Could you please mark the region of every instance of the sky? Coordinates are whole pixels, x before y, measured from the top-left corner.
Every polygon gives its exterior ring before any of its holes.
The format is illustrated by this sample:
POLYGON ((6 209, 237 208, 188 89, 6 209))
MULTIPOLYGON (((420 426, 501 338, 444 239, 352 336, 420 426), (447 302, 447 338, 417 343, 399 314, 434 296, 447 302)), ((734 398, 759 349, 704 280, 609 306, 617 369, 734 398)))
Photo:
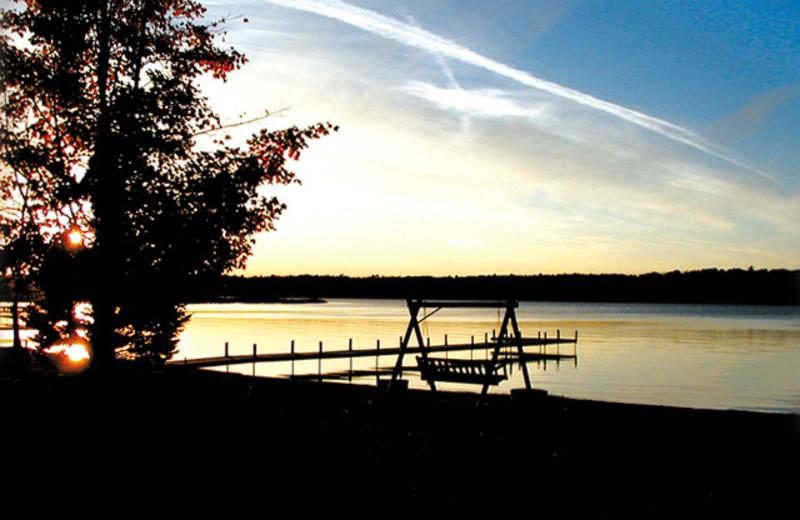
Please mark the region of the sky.
MULTIPOLYGON (((328 121, 341 127, 337 133, 312 143, 293 167, 303 184, 269 189, 288 205, 274 231, 259 236, 244 275, 341 274, 355 276, 598 273, 638 273, 711 268, 800 268, 800 4, 795 0, 456 0, 205 0, 209 19, 225 18, 225 45, 243 51, 250 62, 224 82, 203 82, 203 90, 226 122, 273 112, 259 124, 272 128, 328 121)), ((238 128, 240 140, 256 128, 238 128)))

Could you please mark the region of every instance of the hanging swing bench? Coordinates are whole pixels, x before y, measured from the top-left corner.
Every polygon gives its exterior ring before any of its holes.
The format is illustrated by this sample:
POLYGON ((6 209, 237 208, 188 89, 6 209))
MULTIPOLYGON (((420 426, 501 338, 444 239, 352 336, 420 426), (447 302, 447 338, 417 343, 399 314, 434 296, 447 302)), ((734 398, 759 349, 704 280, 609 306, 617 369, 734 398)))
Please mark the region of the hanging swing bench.
POLYGON ((492 363, 492 361, 440 358, 417 356, 416 361, 421 375, 421 379, 427 382, 434 381, 496 385, 508 378, 505 363, 492 363))
MULTIPOLYGON (((436 382, 474 383, 483 385, 482 395, 487 392, 489 386, 496 385, 508 378, 505 361, 500 359, 500 351, 506 347, 516 347, 520 358, 525 357, 522 348, 523 342, 516 319, 515 310, 519 303, 513 300, 499 302, 475 301, 438 301, 407 299, 410 316, 410 321, 405 335, 402 340, 400 351, 389 387, 396 380, 401 372, 404 354, 412 350, 410 343, 415 335, 418 346, 415 350, 421 354, 415 358, 422 380, 426 381, 432 390, 436 391, 436 382), (499 334, 494 340, 492 359, 484 360, 437 358, 430 355, 433 348, 425 345, 420 327, 420 323, 442 308, 452 307, 476 307, 505 309, 505 314, 499 334), (419 313, 422 308, 437 308, 433 312, 420 318, 419 313)), ((527 369, 523 362, 522 367, 526 388, 531 389, 531 384, 527 369)))

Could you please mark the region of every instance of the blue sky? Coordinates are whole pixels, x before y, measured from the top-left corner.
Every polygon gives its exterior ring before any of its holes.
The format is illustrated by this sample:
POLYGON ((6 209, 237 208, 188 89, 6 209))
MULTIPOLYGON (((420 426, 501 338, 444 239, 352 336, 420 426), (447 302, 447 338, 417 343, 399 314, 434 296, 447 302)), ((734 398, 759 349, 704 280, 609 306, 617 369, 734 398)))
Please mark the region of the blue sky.
POLYGON ((264 109, 286 109, 265 121, 271 127, 328 120, 342 127, 338 133, 312 145, 295 167, 304 185, 276 189, 289 207, 273 232, 260 236, 247 274, 464 275, 496 273, 641 272, 712 267, 800 268, 800 161, 796 144, 800 137, 800 10, 796 1, 471 1, 206 0, 210 18, 226 17, 226 42, 247 54, 250 62, 225 83, 203 83, 216 110, 232 121, 242 114, 255 115, 264 109))

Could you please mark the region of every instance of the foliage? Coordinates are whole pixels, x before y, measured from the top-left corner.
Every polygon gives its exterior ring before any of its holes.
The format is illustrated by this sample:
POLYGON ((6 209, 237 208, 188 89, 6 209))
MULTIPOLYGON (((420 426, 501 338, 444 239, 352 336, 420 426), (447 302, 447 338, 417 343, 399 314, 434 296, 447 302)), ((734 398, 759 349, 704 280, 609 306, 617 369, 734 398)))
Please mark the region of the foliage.
POLYGON ((90 300, 95 314, 91 331, 96 363, 104 364, 120 357, 161 362, 174 353, 177 335, 186 317, 180 290, 190 277, 219 274, 244 266, 256 233, 272 229, 284 206, 279 200, 264 194, 263 185, 297 182, 286 161, 298 158, 307 143, 336 129, 328 123, 273 131, 262 129, 240 146, 233 146, 196 82, 205 74, 222 81, 247 62, 239 51, 217 47, 223 21, 204 23, 205 8, 191 0, 16 0, 17 7, 0 12, 0 54, 5 68, 2 80, 2 217, 5 275, 37 283, 42 346, 52 339, 46 329, 62 318, 78 296, 90 300), (86 247, 68 251, 61 238, 70 230, 81 231, 86 247), (198 135, 217 134, 213 148, 199 149, 198 135))

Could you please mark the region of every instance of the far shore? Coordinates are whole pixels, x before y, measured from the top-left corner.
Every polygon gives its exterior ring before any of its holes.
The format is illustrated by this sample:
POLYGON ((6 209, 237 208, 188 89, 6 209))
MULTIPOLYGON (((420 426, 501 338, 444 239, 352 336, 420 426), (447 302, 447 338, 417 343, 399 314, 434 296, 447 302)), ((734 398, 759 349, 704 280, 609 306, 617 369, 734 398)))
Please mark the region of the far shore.
POLYGON ((627 303, 692 303, 778 305, 800 305, 800 270, 706 269, 697 271, 640 274, 636 275, 614 274, 502 275, 456 276, 370 276, 366 277, 314 275, 274 276, 226 276, 192 282, 186 289, 187 300, 191 302, 228 300, 267 301, 283 298, 364 298, 397 299, 413 298, 491 300, 627 303))
MULTIPOLYGON (((631 303, 690 303, 780 305, 800 305, 800 270, 776 269, 710 269, 690 271, 655 272, 640 274, 550 274, 528 275, 503 274, 464 276, 380 276, 311 275, 259 276, 230 275, 191 279, 186 282, 182 295, 185 303, 206 303, 226 301, 269 303, 278 302, 314 302, 331 298, 366 298, 395 299, 416 298, 492 300, 631 303)), ((4 280, 0 275, 0 300, 10 300, 11 296, 4 280)))

